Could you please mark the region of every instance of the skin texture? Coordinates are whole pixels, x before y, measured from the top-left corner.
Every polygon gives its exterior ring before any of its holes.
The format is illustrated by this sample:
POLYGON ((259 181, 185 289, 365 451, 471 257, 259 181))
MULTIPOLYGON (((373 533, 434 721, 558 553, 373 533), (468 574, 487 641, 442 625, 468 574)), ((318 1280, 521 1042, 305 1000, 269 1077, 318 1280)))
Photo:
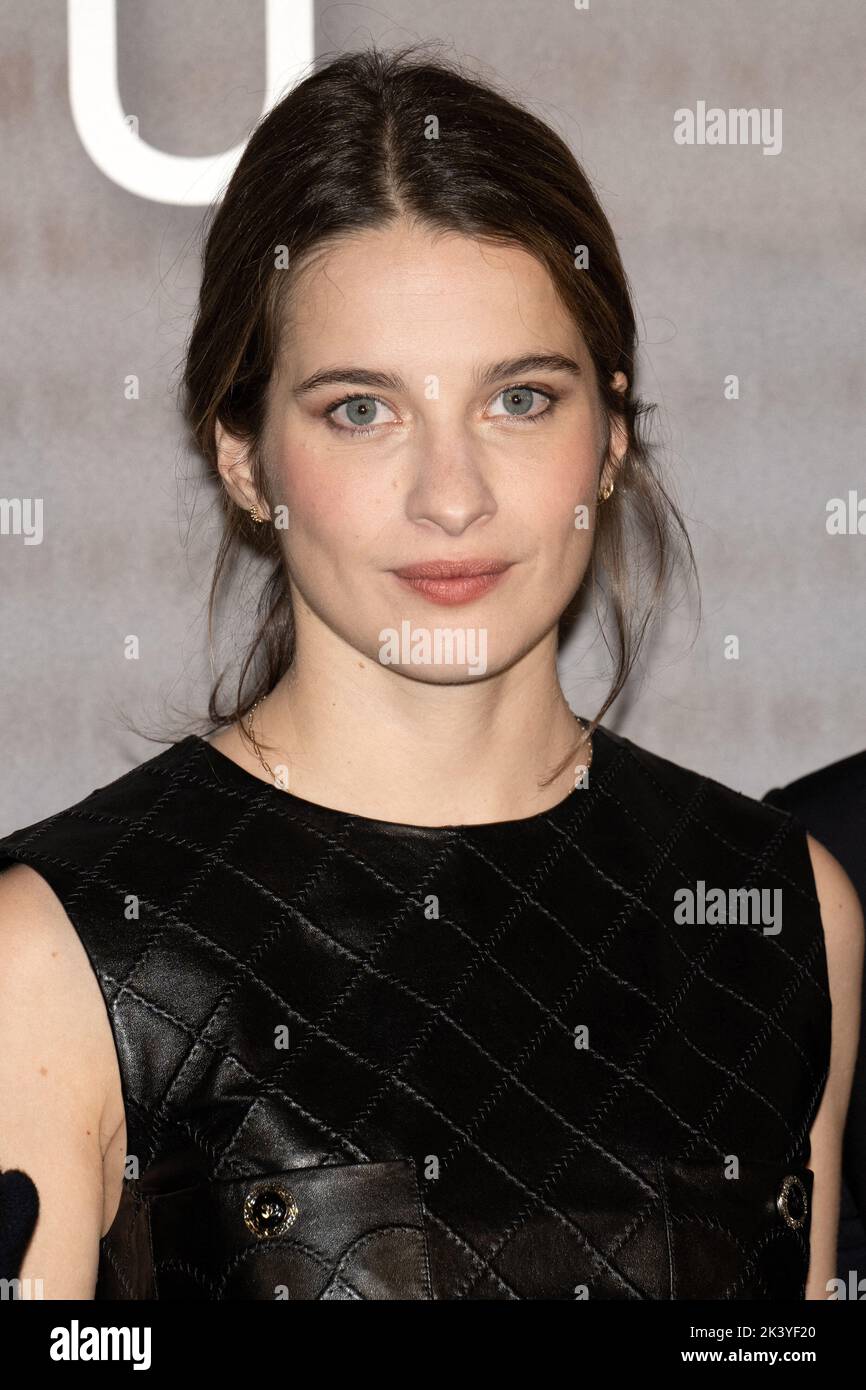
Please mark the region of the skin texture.
MULTIPOLYGON (((511 820, 544 811, 564 797, 575 782, 571 766, 548 788, 537 785, 575 745, 577 729, 556 677, 557 623, 588 568, 605 438, 605 421, 587 347, 557 297, 547 270, 520 248, 493 248, 455 235, 437 236, 402 223, 340 242, 302 273, 271 398, 264 450, 275 519, 280 504, 288 508, 289 527, 277 531, 286 553, 297 625, 298 661, 256 714, 256 737, 272 746, 297 795, 374 818, 420 824, 511 820), (487 634, 487 671, 481 679, 453 665, 388 666, 379 662, 379 633, 408 619, 414 628, 483 627, 487 634), (403 588, 388 570, 422 560, 481 556, 516 562, 496 588, 474 603, 444 609, 403 588), (293 390, 314 372, 348 365, 400 374, 407 389, 375 391, 382 402, 373 434, 358 438, 327 425, 324 410, 349 392, 369 390, 350 379, 297 398, 293 390), (474 382, 475 369, 540 351, 570 356, 583 370, 577 381, 560 370, 504 375, 481 389, 474 382), (514 383, 561 394, 555 410, 533 423, 505 412, 502 395, 514 383), (575 528, 575 506, 588 507, 590 527, 575 528), (432 378, 439 398, 427 398, 432 378)), ((271 506, 253 490, 245 449, 219 429, 220 470, 233 500, 270 516, 271 506)), ((214 738, 214 743, 253 771, 263 769, 235 733, 214 738)), ((613 480, 627 441, 615 428, 604 478, 613 480)), ((533 416, 546 408, 541 395, 530 397, 533 416)))
MULTIPOLYGON (((42 1298, 93 1298, 100 1236, 107 1230, 119 1202, 126 1139, 119 1071, 110 1026, 99 986, 83 947, 63 907, 42 877, 27 865, 17 863, 0 873, 0 1167, 26 1171, 37 1188, 40 1210, 35 1232, 19 1271, 21 1279, 42 1280, 42 1298)), ((35 1282, 28 1296, 39 1297, 35 1282)))
POLYGON ((842 1140, 858 1048, 864 951, 864 920, 860 901, 848 875, 826 847, 809 835, 808 842, 824 930, 832 1008, 832 1034, 830 1072, 819 1109, 810 1131, 811 1155, 809 1165, 815 1176, 810 1244, 811 1254, 806 1299, 827 1299, 827 1282, 836 1276, 836 1250, 841 1179, 842 1140))
MULTIPOLYGON (((605 422, 586 347, 557 299, 547 272, 519 248, 491 248, 458 236, 437 237, 402 223, 337 244, 302 274, 272 390, 265 442, 269 496, 256 495, 243 445, 219 430, 219 470, 234 502, 267 515, 286 505, 290 525, 279 533, 291 578, 298 637, 298 661, 256 713, 255 732, 276 772, 285 766, 292 791, 304 798, 369 817, 424 825, 515 819, 545 811, 573 786, 572 767, 544 788, 538 782, 574 745, 576 728, 556 675, 558 620, 586 573, 600 481, 613 480, 626 443, 612 421, 610 456, 604 461, 605 422), (439 666, 384 666, 378 659, 380 631, 405 619, 428 628, 483 626, 488 634, 488 668, 483 678, 439 666), (472 604, 442 609, 400 586, 388 569, 421 560, 469 557, 510 559, 516 566, 498 587, 472 604), (371 391, 384 402, 372 434, 356 438, 327 426, 324 409, 353 392, 371 391), (481 389, 472 374, 492 363, 537 352, 566 354, 583 368, 579 379, 550 370, 507 374, 481 389), (314 372, 347 365, 400 374, 404 389, 372 388, 349 379, 297 397, 293 390, 314 372), (502 393, 517 383, 562 394, 555 412, 537 424, 506 418, 502 393), (589 507, 590 529, 574 529, 574 507, 589 507)), ((52 890, 32 869, 18 864, 0 875, 0 1167, 29 1172, 40 1193, 40 1219, 20 1275, 43 1280, 44 1298, 93 1297, 100 1235, 110 1228, 119 1201, 126 1136, 117 1059, 102 996, 78 937, 52 890)), ((835 1268, 841 1139, 856 1054, 863 950, 863 916, 851 882, 832 855, 810 836, 809 845, 824 924, 833 1008, 831 1073, 811 1135, 815 1182, 808 1299, 823 1298, 835 1268)), ((214 736, 213 744, 263 781, 269 776, 233 727, 214 736)), ((340 424, 353 421, 345 406, 337 411, 340 424)), ((546 409, 536 396, 529 413, 546 409)))

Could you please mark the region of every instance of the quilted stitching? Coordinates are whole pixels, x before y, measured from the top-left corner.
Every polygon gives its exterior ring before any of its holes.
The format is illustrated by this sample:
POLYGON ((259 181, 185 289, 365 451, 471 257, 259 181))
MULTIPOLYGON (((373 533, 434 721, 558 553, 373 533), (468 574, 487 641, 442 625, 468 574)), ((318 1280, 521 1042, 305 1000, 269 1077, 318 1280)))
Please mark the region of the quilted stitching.
MULTIPOLYGON (((231 1255, 212 1268, 182 1240, 153 1251, 151 1275, 127 1232, 128 1208, 186 1186, 284 1171, 409 1157, 421 1182, 433 1298, 573 1297, 576 1286, 596 1297, 797 1297, 808 1265, 807 1232, 789 1230, 773 1207, 783 1174, 804 1171, 811 1125, 829 1070, 830 1007, 823 936, 804 831, 788 813, 741 795, 603 729, 597 732, 590 784, 544 815, 489 826, 401 827, 318 807, 259 781, 193 735, 65 810, 0 841, 0 859, 29 861, 52 884, 79 933, 100 980, 120 1059, 130 1152, 142 1162, 102 1248, 100 1285, 128 1298, 162 1270, 186 1270, 192 1296, 219 1297, 231 1255), (700 878, 712 886, 783 888, 784 928, 776 937, 746 925, 685 927, 672 922, 673 891, 700 878), (699 1174, 712 1199, 701 1213, 670 1206, 676 1172, 699 1174), (736 1197, 721 1171, 728 1154, 738 1155, 743 1171, 736 1197), (289 1025, 290 1048, 274 1049, 274 1027, 289 1025), (139 920, 123 917, 128 894, 139 897, 139 920), (578 1026, 589 1027, 589 1049, 573 1046, 578 1026), (693 1252, 709 1254, 697 1288, 693 1252), (439 900, 439 919, 424 916, 430 894, 439 900)), ((324 1298, 359 1297, 335 1271, 324 1298)), ((248 1296, 261 1297, 253 1245, 248 1296)))

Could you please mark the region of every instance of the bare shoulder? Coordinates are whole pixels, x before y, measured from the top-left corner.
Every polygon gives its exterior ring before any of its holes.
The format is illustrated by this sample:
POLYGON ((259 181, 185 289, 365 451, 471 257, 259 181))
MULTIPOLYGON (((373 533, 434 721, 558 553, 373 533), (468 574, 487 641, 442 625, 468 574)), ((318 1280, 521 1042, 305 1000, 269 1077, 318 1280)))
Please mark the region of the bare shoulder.
POLYGON ((831 852, 810 834, 806 835, 821 912, 830 972, 847 967, 848 973, 845 979, 839 978, 841 1000, 857 993, 858 978, 850 978, 862 969, 864 946, 864 913, 858 894, 847 872, 831 852))
POLYGON ((819 1108, 810 1131, 811 1156, 808 1164, 814 1175, 810 1265, 805 1297, 809 1299, 826 1299, 836 1276, 837 1244, 843 1136, 859 1042, 864 950, 864 914, 857 892, 842 865, 820 841, 806 835, 819 903, 824 935, 832 1013, 832 1031, 829 1070, 819 1108))
MULTIPOLYGON (((97 1118, 103 1149, 108 1144, 123 1118, 117 1055, 102 992, 87 953, 60 900, 44 878, 27 864, 17 863, 0 872, 0 986, 8 1026, 17 1019, 19 1044, 27 1049, 26 1028, 34 1024, 41 1048, 53 1050, 72 1084, 76 1085, 82 1107, 97 1118)), ((14 1038, 8 1041, 11 1055, 16 1051, 14 1038)))
POLYGON ((88 1280, 95 1275, 96 1243, 103 1232, 106 1210, 104 1175, 106 1155, 113 1152, 123 1119, 119 1071, 113 1037, 100 986, 83 945, 59 899, 44 878, 27 864, 17 863, 0 871, 0 1114, 0 1170, 20 1169, 28 1174, 38 1190, 40 1209, 36 1231, 21 1271, 24 1278, 32 1261, 36 1277, 49 1279, 45 1297, 88 1297, 88 1280))
POLYGON ((825 942, 832 1009, 832 1047, 831 1070, 828 1086, 828 1100, 843 1111, 847 1109, 859 1035, 864 953, 864 913, 858 894, 845 869, 828 849, 811 835, 806 834, 819 902, 825 942))

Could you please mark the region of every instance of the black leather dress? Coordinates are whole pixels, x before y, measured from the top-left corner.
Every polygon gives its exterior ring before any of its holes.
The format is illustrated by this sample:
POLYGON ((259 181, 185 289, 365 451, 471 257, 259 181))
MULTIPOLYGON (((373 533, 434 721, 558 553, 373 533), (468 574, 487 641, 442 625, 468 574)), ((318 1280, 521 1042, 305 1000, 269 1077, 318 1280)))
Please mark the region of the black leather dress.
POLYGON ((0 840, 0 863, 27 861, 52 885, 78 932, 100 982, 116 1043, 127 1119, 128 1172, 116 1221, 101 1243, 97 1299, 802 1299, 808 1269, 812 1187, 809 1133, 829 1070, 831 1013, 824 939, 804 829, 791 814, 740 794, 600 728, 588 781, 550 811, 516 821, 429 829, 377 821, 313 804, 256 778, 197 736, 189 736, 62 812, 0 840), (776 919, 681 922, 681 890, 762 889, 776 919))

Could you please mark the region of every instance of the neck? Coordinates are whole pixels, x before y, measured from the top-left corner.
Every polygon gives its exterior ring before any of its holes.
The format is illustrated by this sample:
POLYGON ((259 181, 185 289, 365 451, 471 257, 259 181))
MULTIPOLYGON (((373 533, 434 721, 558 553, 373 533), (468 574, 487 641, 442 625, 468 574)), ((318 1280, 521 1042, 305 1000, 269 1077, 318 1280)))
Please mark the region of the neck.
MULTIPOLYGON (((466 824, 523 818, 545 811, 564 799, 574 787, 576 765, 586 760, 587 746, 580 743, 581 731, 561 691, 556 674, 555 633, 505 673, 474 683, 437 685, 384 668, 340 643, 346 654, 299 651, 296 663, 253 713, 253 731, 265 760, 295 795, 371 818, 420 825, 466 824), (539 785, 571 751, 566 767, 548 786, 539 785)), ((211 741, 262 780, 271 780, 254 751, 234 726, 211 741)))

